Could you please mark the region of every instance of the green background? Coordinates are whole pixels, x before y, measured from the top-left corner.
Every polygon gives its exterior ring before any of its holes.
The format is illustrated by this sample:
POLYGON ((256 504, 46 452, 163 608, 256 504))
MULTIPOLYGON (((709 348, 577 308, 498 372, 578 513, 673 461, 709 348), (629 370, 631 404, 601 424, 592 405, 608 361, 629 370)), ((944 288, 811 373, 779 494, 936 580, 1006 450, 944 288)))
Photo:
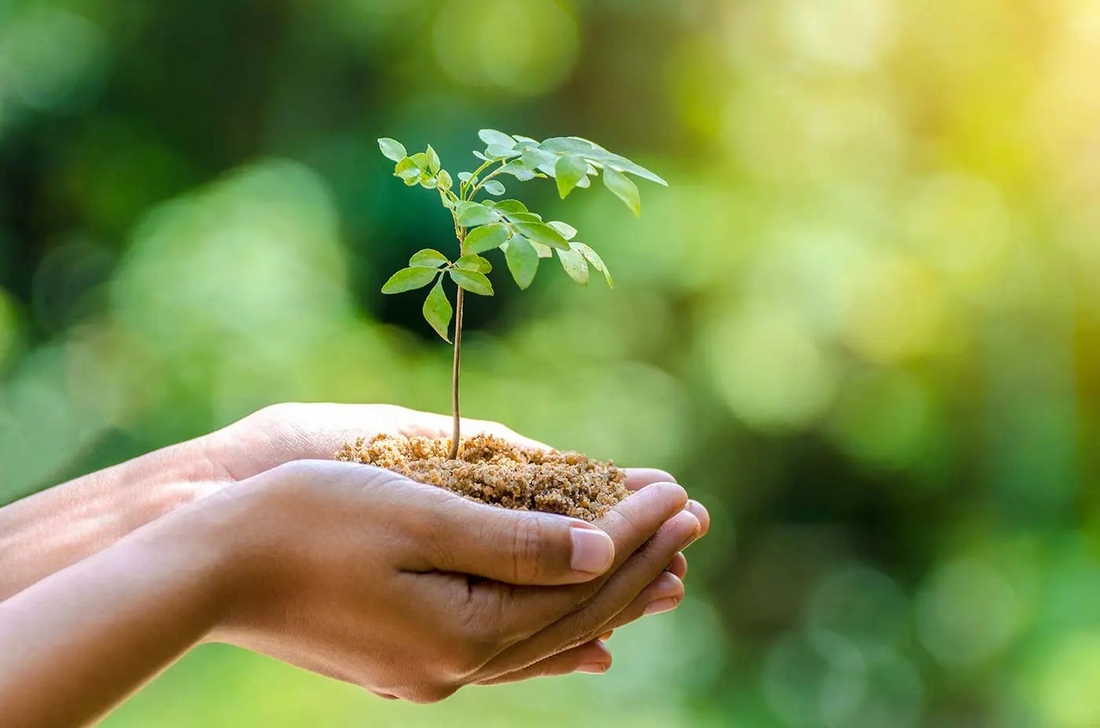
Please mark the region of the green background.
POLYGON ((550 182, 511 188, 537 209, 572 222, 608 262, 618 286, 578 288, 551 264, 520 294, 497 262, 495 299, 472 301, 467 311, 465 414, 503 421, 532 437, 622 463, 666 467, 712 510, 712 535, 692 550, 687 599, 676 612, 617 632, 611 673, 469 690, 433 707, 398 704, 226 647, 198 649, 106 721, 107 726, 523 725, 950 727, 1100 726, 1100 503, 1096 495, 1100 386, 1100 5, 1089 0, 633 0, 161 0, 154 2, 0 0, 0 502, 232 421, 266 404, 286 400, 388 402, 446 411, 450 352, 420 319, 418 295, 381 297, 378 287, 417 248, 450 246, 448 220, 434 193, 402 187, 373 140, 392 135, 416 150, 432 142, 452 173, 471 168, 481 126, 538 137, 577 133, 633 158, 669 179, 669 190, 643 182, 640 220, 599 188, 559 201, 550 182))

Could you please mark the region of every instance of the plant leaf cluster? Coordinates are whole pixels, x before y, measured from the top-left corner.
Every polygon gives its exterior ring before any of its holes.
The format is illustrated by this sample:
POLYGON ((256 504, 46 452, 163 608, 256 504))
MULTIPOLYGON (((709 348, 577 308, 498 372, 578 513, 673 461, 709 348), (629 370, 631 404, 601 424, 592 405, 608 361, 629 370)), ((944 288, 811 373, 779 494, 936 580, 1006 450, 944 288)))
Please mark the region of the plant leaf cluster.
POLYGON ((586 286, 593 268, 613 287, 613 278, 601 257, 588 245, 575 239, 579 231, 566 222, 546 220, 517 199, 504 198, 508 191, 501 177, 511 177, 516 183, 539 179, 553 179, 563 200, 576 189, 588 189, 597 178, 636 215, 640 214, 640 194, 631 176, 668 186, 666 182, 652 171, 581 137, 554 137, 542 141, 485 128, 478 133, 485 149, 472 152, 481 163, 476 169, 451 176, 432 147, 410 155, 403 144, 387 137, 377 140, 382 154, 395 163, 394 174, 408 185, 437 191, 442 205, 451 212, 459 250, 455 260, 435 249, 420 250, 410 258, 408 266, 396 272, 381 288, 386 295, 432 286, 423 305, 423 317, 441 337, 447 340, 454 309, 442 284, 446 277, 461 289, 478 295, 493 296, 493 287, 488 277, 493 265, 481 254, 500 249, 511 276, 521 289, 528 288, 536 276, 541 260, 556 256, 567 276, 586 286))

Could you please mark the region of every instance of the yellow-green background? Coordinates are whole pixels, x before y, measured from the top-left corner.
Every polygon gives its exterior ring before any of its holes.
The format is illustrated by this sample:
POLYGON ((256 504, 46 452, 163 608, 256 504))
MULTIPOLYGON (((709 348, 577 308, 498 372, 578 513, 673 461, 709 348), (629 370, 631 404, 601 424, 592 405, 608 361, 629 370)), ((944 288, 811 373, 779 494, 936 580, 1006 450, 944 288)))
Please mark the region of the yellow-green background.
POLYGON ((539 439, 624 463, 666 467, 712 509, 712 536, 692 550, 687 599, 674 615, 647 619, 611 639, 617 662, 609 674, 465 691, 435 707, 400 705, 226 647, 198 649, 109 719, 107 726, 528 725, 938 727, 1100 726, 1100 457, 1100 3, 1086 0, 169 0, 0 0, 0 502, 232 421, 264 404, 286 400, 383 401, 436 410, 447 408, 449 351, 419 319, 419 296, 380 297, 379 284, 417 248, 449 245, 449 224, 433 192, 402 187, 373 140, 393 135, 415 149, 432 142, 453 174, 470 166, 480 126, 539 137, 580 134, 650 166, 670 180, 670 190, 643 183, 640 221, 598 186, 561 202, 543 181, 510 189, 547 214, 573 222, 616 273, 617 288, 578 288, 550 263, 521 295, 498 264, 496 298, 469 306, 464 397, 467 415, 501 420, 539 439))

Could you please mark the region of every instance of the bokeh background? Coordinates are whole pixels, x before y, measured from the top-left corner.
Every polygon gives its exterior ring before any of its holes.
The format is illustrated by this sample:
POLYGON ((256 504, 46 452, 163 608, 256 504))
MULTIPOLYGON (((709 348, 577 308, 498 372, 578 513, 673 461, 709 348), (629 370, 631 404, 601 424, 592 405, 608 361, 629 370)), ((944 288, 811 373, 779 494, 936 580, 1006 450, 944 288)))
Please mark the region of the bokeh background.
POLYGON ((673 615, 643 620, 610 640, 617 661, 610 673, 463 692, 439 706, 399 705, 228 647, 197 650, 107 720, 106 726, 812 726, 864 728, 1100 726, 1100 457, 1100 4, 1089 0, 477 0, 166 0, 142 4, 90 0, 0 0, 0 502, 228 423, 266 404, 285 400, 380 401, 446 411, 450 352, 419 318, 419 297, 380 297, 378 287, 417 248, 449 245, 449 223, 433 192, 404 188, 374 144, 379 135, 438 149, 451 173, 472 168, 477 129, 488 126, 534 137, 580 134, 637 160, 670 179, 669 190, 644 183, 640 220, 602 189, 580 190, 563 204, 546 182, 513 189, 538 209, 573 223, 612 267, 618 286, 578 288, 552 265, 521 295, 498 264, 496 299, 472 301, 467 313, 465 414, 501 420, 537 438, 596 456, 672 470, 714 514, 712 536, 692 550, 687 599, 673 615))

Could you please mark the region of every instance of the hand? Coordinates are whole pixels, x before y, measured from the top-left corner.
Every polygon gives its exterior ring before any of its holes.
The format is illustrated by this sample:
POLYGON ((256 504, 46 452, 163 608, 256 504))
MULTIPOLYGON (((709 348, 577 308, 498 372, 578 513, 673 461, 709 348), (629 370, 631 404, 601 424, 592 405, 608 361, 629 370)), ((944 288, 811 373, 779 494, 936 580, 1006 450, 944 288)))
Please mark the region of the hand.
POLYGON ((686 493, 674 483, 654 484, 626 499, 595 525, 555 515, 507 510, 475 503, 440 488, 415 483, 391 472, 352 463, 301 461, 275 468, 195 505, 230 541, 230 608, 211 638, 236 644, 320 673, 360 685, 377 694, 420 702, 440 700, 465 684, 495 682, 570 671, 585 664, 609 665, 608 655, 595 638, 617 624, 639 617, 650 603, 682 594, 682 583, 663 569, 703 528, 686 506, 686 493))
MULTIPOLYGON (((250 477, 285 463, 303 459, 329 459, 348 442, 383 434, 411 437, 446 438, 451 437, 452 419, 447 416, 413 410, 393 405, 380 404, 283 403, 266 407, 200 440, 208 463, 221 480, 219 487, 250 477)), ((499 423, 465 418, 462 422, 463 432, 469 435, 490 434, 522 446, 545 449, 549 446, 519 434, 499 423)), ((667 472, 651 468, 626 468, 626 487, 633 492, 653 483, 676 483, 675 478, 667 472)), ((705 508, 696 501, 689 501, 688 507, 701 522, 701 536, 709 530, 709 516, 705 508)), ((687 564, 682 555, 678 555, 669 570, 681 578, 686 574, 687 564)))
MULTIPOLYGON (((229 481, 242 480, 287 462, 303 459, 330 459, 347 443, 381 434, 411 437, 447 438, 451 437, 452 419, 448 416, 417 411, 393 405, 374 404, 283 403, 266 407, 204 438, 206 456, 216 471, 229 481)), ((522 446, 545 449, 546 445, 522 436, 499 423, 463 418, 463 435, 490 434, 522 446)))
POLYGON ((602 671, 610 660, 596 637, 667 599, 666 586, 679 580, 662 570, 702 529, 679 485, 654 483, 624 500, 596 525, 543 513, 512 511, 483 505, 374 467, 333 461, 298 461, 260 474, 153 521, 112 545, 34 584, 0 604, 0 704, 5 705, 5 725, 72 726, 94 721, 200 641, 222 639, 362 686, 382 695, 421 702, 439 700, 465 684, 498 682, 572 671, 593 663, 602 671))
MULTIPOLYGON (((287 462, 303 459, 328 459, 346 443, 380 434, 442 438, 451 437, 451 417, 382 404, 282 403, 264 408, 210 435, 206 439, 206 453, 215 471, 222 473, 226 484, 258 474, 287 462)), ((594 673, 603 672, 611 666, 611 655, 598 639, 551 659, 530 665, 506 678, 498 676, 487 680, 494 682, 563 674, 577 670, 594 673)), ((688 569, 688 562, 682 553, 676 553, 667 566, 667 571, 654 580, 646 592, 657 601, 654 610, 665 611, 676 607, 685 595, 683 581, 688 569)), ((463 432, 467 434, 490 434, 526 447, 547 448, 544 444, 523 436, 497 422, 463 419, 463 432)), ((650 468, 626 468, 626 487, 633 492, 653 484, 677 482, 668 472, 650 468)), ((697 501, 688 501, 687 507, 700 523, 700 538, 709 530, 709 513, 697 501)), ((628 611, 608 625, 606 631, 622 626, 642 616, 642 610, 628 611)))
MULTIPOLYGON (((131 533, 241 480, 298 458, 329 458, 345 441, 379 432, 437 437, 449 435, 450 418, 384 405, 285 404, 269 407, 215 433, 153 453, 48 490, 0 510, 0 603, 53 574, 107 550, 131 533)), ((516 679, 543 674, 560 674, 577 669, 596 673, 610 666, 611 656, 596 640, 495 680, 516 679)), ((672 608, 682 597, 687 561, 678 553, 649 588, 647 594, 665 596, 660 609, 672 608)), ((676 482, 665 472, 648 469, 628 469, 626 484, 631 491, 662 482, 676 482)), ((488 432, 526 445, 541 446, 497 424, 466 420, 466 432, 488 432)), ((710 521, 704 508, 692 500, 687 507, 701 523, 701 533, 705 535, 710 521)), ((622 618, 609 623, 608 629, 623 624, 622 618)))

